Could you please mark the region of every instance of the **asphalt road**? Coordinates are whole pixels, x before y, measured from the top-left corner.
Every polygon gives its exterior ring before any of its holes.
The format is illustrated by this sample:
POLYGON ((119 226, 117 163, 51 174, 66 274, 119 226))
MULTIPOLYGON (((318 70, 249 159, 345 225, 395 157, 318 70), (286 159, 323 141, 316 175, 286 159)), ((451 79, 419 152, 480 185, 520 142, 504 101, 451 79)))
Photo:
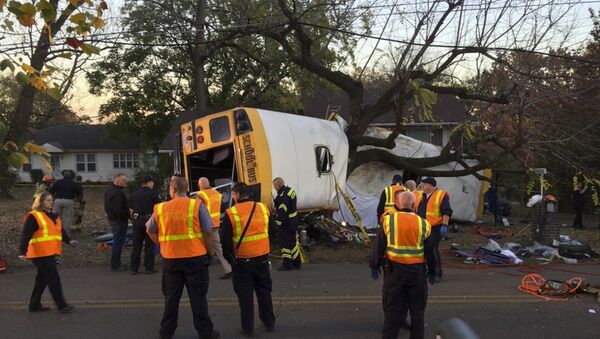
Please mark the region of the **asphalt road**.
MULTIPOLYGON (((43 313, 28 313, 26 307, 35 276, 35 267, 24 264, 11 272, 0 275, 0 338, 156 338, 162 313, 163 301, 160 291, 160 274, 132 276, 125 272, 113 273, 104 268, 61 269, 61 276, 67 300, 77 307, 74 313, 64 315, 53 310, 43 313)), ((566 302, 547 302, 516 290, 524 272, 514 268, 506 268, 491 270, 477 270, 446 268, 444 281, 430 288, 426 317, 426 338, 432 338, 441 322, 452 317, 458 317, 469 323, 482 338, 600 338, 600 307, 591 296, 582 295, 566 302), (591 308, 598 313, 589 313, 591 308)), ((373 282, 365 265, 340 264, 336 265, 305 265, 302 271, 286 272, 273 272, 275 313, 277 317, 276 333, 264 332, 256 320, 257 336, 263 338, 379 338, 382 323, 381 294, 381 279, 373 282)), ((223 338, 239 338, 239 311, 230 280, 224 281, 216 278, 222 274, 220 266, 210 266, 209 313, 223 338)), ((593 285, 600 285, 600 265, 552 265, 538 271, 547 278, 564 279, 576 276, 583 276, 593 285)), ((188 301, 183 298, 176 338, 195 338, 188 301)), ((54 306, 47 290, 44 296, 45 305, 54 306)), ((408 332, 402 331, 400 338, 408 338, 408 332)))

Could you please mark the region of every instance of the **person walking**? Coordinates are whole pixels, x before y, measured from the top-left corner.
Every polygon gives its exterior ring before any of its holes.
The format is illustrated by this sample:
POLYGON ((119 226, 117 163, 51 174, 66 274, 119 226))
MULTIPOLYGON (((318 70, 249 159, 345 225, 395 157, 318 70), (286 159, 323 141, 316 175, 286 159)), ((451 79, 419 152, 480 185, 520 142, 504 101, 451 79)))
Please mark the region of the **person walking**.
POLYGON ((453 212, 449 200, 449 196, 447 192, 437 188, 437 182, 433 177, 429 177, 422 180, 421 184, 423 191, 422 198, 419 203, 418 207, 416 211, 419 216, 426 219, 430 223, 432 230, 432 237, 434 245, 432 262, 428 264, 428 268, 435 264, 435 277, 430 277, 432 283, 442 278, 443 274, 441 264, 441 258, 438 247, 441 239, 446 237, 448 232, 448 226, 449 220, 453 212))
POLYGON ((211 250, 212 239, 212 221, 206 206, 193 199, 187 198, 188 183, 186 179, 180 176, 175 176, 171 179, 169 189, 170 201, 154 205, 154 211, 146 224, 147 233, 154 242, 160 245, 160 252, 164 259, 163 265, 162 290, 165 297, 165 306, 159 333, 161 338, 172 338, 177 327, 178 313, 180 299, 185 285, 189 297, 192 310, 194 327, 198 333, 200 339, 217 338, 221 335, 215 330, 208 312, 207 294, 209 281, 208 264, 208 254, 211 250))
POLYGON ((282 258, 282 265, 276 270, 281 271, 289 271, 293 269, 301 269, 300 247, 296 237, 296 230, 299 222, 297 214, 296 205, 297 199, 296 192, 293 188, 286 186, 282 178, 278 177, 273 180, 273 186, 277 194, 274 203, 276 210, 276 215, 275 220, 277 225, 281 227, 279 233, 282 258))
POLYGON ((70 235, 71 229, 70 230, 74 215, 74 199, 78 199, 82 194, 82 188, 74 182, 74 172, 70 170, 62 170, 63 178, 57 181, 49 188, 48 192, 52 194, 54 198, 54 204, 53 213, 61 217, 61 218, 65 232, 70 235))
POLYGON ((382 339, 397 339, 401 327, 406 326, 406 312, 409 311, 411 316, 410 333, 410 339, 424 339, 424 316, 427 298, 427 290, 425 258, 432 255, 433 245, 430 239, 431 225, 423 218, 414 213, 416 199, 412 193, 397 191, 395 195, 395 203, 399 211, 393 214, 385 216, 382 227, 378 231, 370 262, 372 278, 378 280, 382 266, 384 270, 383 296, 384 322, 382 339))
POLYGON ((114 177, 112 185, 105 193, 104 206, 113 236, 113 240, 110 267, 113 272, 124 271, 128 268, 121 263, 121 255, 125 240, 129 218, 130 218, 126 197, 122 190, 127 186, 127 179, 125 175, 119 174, 114 177))
POLYGON ((55 257, 61 254, 62 249, 61 242, 67 243, 76 248, 79 244, 76 240, 72 240, 62 227, 61 217, 53 213, 54 202, 51 193, 45 192, 35 198, 31 211, 25 216, 23 229, 18 256, 20 260, 31 260, 37 268, 37 274, 29 305, 29 312, 41 312, 50 310, 41 304, 41 298, 47 286, 55 303, 61 313, 70 313, 74 308, 65 301, 59 274, 56 266, 55 257))
POLYGON ((142 186, 131 195, 128 203, 129 209, 133 222, 133 237, 132 248, 129 267, 131 274, 137 274, 140 265, 142 248, 144 249, 144 273, 149 274, 158 272, 154 268, 155 255, 154 250, 154 243, 147 234, 145 225, 151 216, 155 205, 161 202, 160 198, 154 189, 154 180, 149 176, 145 176, 141 182, 142 186))
POLYGON ((232 195, 235 205, 228 209, 221 228, 221 233, 224 255, 233 267, 233 286, 239 302, 242 328, 241 333, 251 338, 254 334, 254 304, 253 300, 255 292, 257 298, 260 318, 267 331, 274 332, 275 319, 271 297, 272 285, 269 256, 270 251, 269 234, 269 212, 265 205, 259 202, 250 201, 250 188, 244 183, 236 183, 232 189, 232 195))
POLYGON ((219 279, 229 279, 232 275, 232 270, 231 266, 223 256, 222 247, 219 234, 222 199, 222 195, 217 191, 211 187, 208 178, 202 176, 198 181, 199 192, 196 194, 196 198, 202 201, 202 202, 207 208, 211 216, 213 223, 212 235, 213 241, 212 247, 213 251, 211 255, 217 257, 223 268, 224 274, 219 279))

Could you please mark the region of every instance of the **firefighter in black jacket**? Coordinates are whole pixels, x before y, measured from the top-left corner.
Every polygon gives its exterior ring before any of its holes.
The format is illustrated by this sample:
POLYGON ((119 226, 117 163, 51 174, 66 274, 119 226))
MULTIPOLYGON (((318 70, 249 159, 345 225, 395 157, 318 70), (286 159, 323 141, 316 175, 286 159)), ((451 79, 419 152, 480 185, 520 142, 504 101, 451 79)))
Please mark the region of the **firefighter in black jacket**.
POLYGON ((280 229, 279 233, 280 237, 280 243, 282 258, 282 265, 276 270, 281 271, 288 271, 294 269, 301 269, 300 249, 296 239, 296 229, 299 222, 296 207, 296 191, 292 188, 286 186, 282 178, 278 177, 273 180, 273 186, 277 194, 274 203, 276 210, 276 222, 280 229))

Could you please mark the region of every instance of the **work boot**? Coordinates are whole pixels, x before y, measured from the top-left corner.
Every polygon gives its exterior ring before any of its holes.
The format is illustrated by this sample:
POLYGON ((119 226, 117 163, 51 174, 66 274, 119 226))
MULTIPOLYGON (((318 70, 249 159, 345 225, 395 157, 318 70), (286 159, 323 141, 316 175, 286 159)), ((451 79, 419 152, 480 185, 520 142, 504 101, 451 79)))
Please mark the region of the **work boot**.
POLYGON ((232 272, 227 272, 229 273, 226 273, 219 278, 220 279, 224 280, 226 279, 230 279, 232 276, 232 272))
POLYGON ((410 331, 410 327, 411 327, 410 323, 406 318, 405 320, 400 322, 400 328, 405 330, 410 331))
POLYGON ((62 313, 71 313, 75 308, 74 306, 68 305, 62 308, 59 308, 59 312, 62 313))
POLYGON ((34 307, 29 307, 29 312, 44 312, 49 310, 50 309, 49 307, 45 307, 41 305, 40 306, 34 307))
MULTIPOLYGON (((220 332, 216 330, 213 330, 211 334, 206 338, 211 339, 215 339, 220 338, 220 332)), ((199 337, 200 339, 204 339, 200 336, 199 337)))
POLYGON ((253 331, 251 332, 246 331, 242 329, 242 330, 239 331, 243 336, 251 338, 255 337, 255 333, 253 331))

